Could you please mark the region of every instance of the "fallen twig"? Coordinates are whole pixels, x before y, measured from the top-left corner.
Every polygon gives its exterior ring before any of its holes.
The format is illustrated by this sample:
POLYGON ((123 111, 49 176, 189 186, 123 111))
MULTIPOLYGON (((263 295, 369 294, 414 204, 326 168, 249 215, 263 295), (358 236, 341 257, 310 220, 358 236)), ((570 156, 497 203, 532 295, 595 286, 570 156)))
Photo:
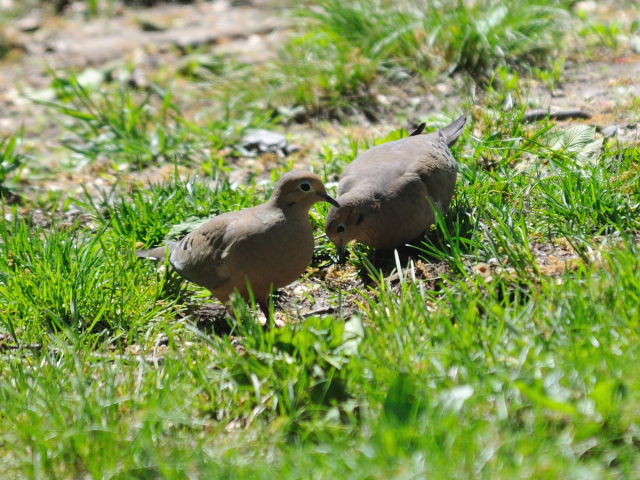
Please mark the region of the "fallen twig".
POLYGON ((548 118, 556 120, 565 120, 571 118, 588 119, 592 118, 592 114, 584 110, 578 109, 572 109, 553 111, 553 112, 548 109, 537 109, 525 113, 523 117, 523 121, 529 123, 536 122, 548 118))
POLYGON ((307 318, 316 315, 328 314, 333 313, 335 312, 335 308, 331 306, 326 306, 324 307, 320 307, 301 314, 302 318, 307 318))

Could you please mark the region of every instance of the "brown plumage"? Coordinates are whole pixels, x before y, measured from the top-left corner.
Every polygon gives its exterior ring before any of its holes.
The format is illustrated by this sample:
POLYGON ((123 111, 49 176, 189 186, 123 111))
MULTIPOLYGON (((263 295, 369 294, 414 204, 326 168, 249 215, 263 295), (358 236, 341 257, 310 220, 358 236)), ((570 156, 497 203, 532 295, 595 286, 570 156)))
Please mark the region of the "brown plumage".
POLYGON ((435 220, 434 206, 443 212, 447 211, 453 196, 457 173, 457 164, 449 149, 461 134, 467 121, 467 116, 463 116, 441 130, 421 136, 425 124, 419 126, 409 137, 376 146, 364 152, 346 167, 340 179, 338 190, 339 207, 332 207, 327 218, 326 233, 339 250, 342 261, 346 245, 354 240, 377 249, 391 249, 409 243, 422 235, 435 220))
POLYGON ((314 236, 308 213, 316 202, 327 201, 338 207, 337 201, 327 194, 321 178, 308 171, 293 171, 284 175, 277 184, 271 198, 266 203, 239 211, 225 213, 213 218, 177 242, 165 246, 135 252, 138 257, 163 259, 169 250, 169 261, 180 275, 193 282, 210 290, 212 294, 222 302, 227 302, 235 290, 245 299, 249 299, 248 283, 258 304, 268 318, 268 296, 272 290, 286 286, 296 280, 308 267, 312 259, 314 247, 314 236))

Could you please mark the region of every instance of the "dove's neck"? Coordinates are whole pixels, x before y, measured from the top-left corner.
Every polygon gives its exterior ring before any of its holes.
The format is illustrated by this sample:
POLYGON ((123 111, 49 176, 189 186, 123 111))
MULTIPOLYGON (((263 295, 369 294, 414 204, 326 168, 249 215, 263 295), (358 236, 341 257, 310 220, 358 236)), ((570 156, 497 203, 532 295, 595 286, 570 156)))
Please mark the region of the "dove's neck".
POLYGON ((274 208, 278 208, 286 214, 298 213, 307 213, 315 203, 306 198, 297 199, 285 198, 287 197, 276 198, 272 197, 268 203, 274 208))

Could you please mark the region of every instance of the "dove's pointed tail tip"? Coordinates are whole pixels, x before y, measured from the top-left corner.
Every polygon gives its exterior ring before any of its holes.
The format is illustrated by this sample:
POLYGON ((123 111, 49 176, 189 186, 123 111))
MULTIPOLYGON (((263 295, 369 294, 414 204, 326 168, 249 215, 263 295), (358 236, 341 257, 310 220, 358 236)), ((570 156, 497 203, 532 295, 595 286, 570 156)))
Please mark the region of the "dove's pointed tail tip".
POLYGON ((423 122, 417 127, 416 128, 409 136, 417 136, 422 134, 425 129, 426 125, 426 122, 423 122))
POLYGON ((139 258, 146 258, 154 260, 164 260, 166 257, 166 247, 162 246, 164 247, 159 247, 150 249, 136 250, 135 255, 139 258))
POLYGON ((464 130, 469 117, 469 113, 465 113, 453 122, 442 129, 439 129, 439 137, 447 143, 450 148, 457 140, 464 130))

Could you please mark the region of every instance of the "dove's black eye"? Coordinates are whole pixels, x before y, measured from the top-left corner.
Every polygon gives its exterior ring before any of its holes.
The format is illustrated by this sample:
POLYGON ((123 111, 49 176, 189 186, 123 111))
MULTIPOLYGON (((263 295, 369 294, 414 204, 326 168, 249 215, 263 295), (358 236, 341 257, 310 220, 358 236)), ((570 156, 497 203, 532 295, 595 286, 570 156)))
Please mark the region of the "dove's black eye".
POLYGON ((310 191, 312 187, 311 186, 310 182, 305 181, 300 184, 300 189, 305 192, 306 192, 310 191))
POLYGON ((343 224, 339 224, 337 228, 337 233, 343 233, 346 229, 345 225, 343 224))

